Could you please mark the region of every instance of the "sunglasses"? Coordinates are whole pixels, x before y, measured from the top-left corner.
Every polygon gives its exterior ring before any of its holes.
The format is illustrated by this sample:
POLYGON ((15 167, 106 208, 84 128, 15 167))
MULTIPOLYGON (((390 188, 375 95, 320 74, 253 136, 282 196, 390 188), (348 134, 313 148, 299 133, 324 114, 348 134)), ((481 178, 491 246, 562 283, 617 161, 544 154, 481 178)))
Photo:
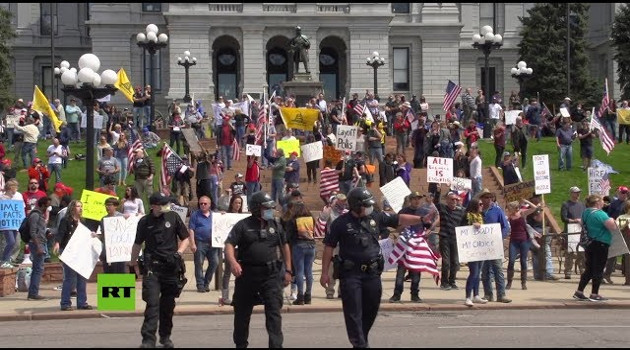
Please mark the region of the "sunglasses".
POLYGON ((199 205, 208 205, 211 203, 199 203, 199 205))

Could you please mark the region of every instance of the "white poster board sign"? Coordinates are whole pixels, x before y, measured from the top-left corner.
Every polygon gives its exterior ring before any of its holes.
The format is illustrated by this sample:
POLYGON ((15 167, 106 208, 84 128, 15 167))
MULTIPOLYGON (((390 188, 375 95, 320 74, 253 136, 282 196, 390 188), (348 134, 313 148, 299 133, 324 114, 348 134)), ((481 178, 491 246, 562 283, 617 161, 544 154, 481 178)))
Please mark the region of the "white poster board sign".
POLYGON ((470 179, 458 177, 453 177, 453 181, 451 184, 450 189, 456 191, 467 191, 472 190, 472 180, 470 179))
POLYGON ((126 219, 122 216, 118 217, 107 217, 103 218, 104 238, 107 262, 109 263, 120 262, 127 262, 131 260, 131 252, 136 236, 138 222, 141 217, 133 215, 126 219))
POLYGON ((560 112, 562 116, 563 117, 570 117, 570 114, 567 108, 563 107, 560 108, 560 112))
POLYGON ((607 172, 605 168, 597 167, 589 167, 587 172, 588 176, 588 194, 591 195, 597 194, 603 196, 609 196, 610 186, 602 186, 603 182, 607 180, 605 179, 607 172))
POLYGON ((250 216, 252 214, 248 214, 226 213, 225 214, 219 213, 212 213, 212 248, 223 248, 228 235, 231 230, 237 222, 241 220, 250 216))
POLYGON ((386 238, 378 241, 381 248, 381 253, 384 258, 385 256, 384 269, 385 271, 390 270, 397 267, 397 263, 389 263, 389 261, 388 257, 390 256, 394 249, 394 242, 391 238, 386 238))
POLYGON ((253 155, 259 157, 261 156, 262 152, 262 147, 259 145, 246 144, 246 156, 253 155))
POLYGON ((358 128, 354 126, 338 125, 337 128, 337 141, 335 145, 336 149, 344 151, 347 150, 351 151, 355 151, 357 139, 358 132, 358 128))
POLYGON ((533 155, 533 166, 535 185, 535 194, 547 194, 551 193, 551 186, 549 164, 549 156, 546 154, 542 155, 533 155))
POLYGON ((381 191, 389 203, 392 209, 396 212, 401 210, 405 199, 411 192, 406 184, 401 177, 398 176, 391 181, 380 188, 381 191))
POLYGON ((308 162, 321 159, 323 158, 323 145, 321 141, 315 142, 301 146, 302 156, 305 162, 308 162))
POLYGON ((241 195, 242 205, 242 212, 244 213, 249 212, 248 206, 248 202, 247 197, 246 195, 241 195))
MULTIPOLYGON (((94 123, 93 128, 96 129, 103 129, 103 116, 99 114, 94 113, 93 115, 94 123)), ((83 128, 87 128, 87 114, 82 114, 81 123, 80 127, 83 128)))
POLYGON ((612 241, 608 251, 608 258, 616 257, 625 254, 629 253, 627 245, 620 230, 618 228, 612 232, 612 241))
POLYGON ((99 259, 99 257, 102 251, 102 244, 100 240, 91 236, 91 231, 84 225, 80 223, 79 224, 59 258, 67 265, 86 279, 89 279, 99 259))
POLYGON ((505 111, 505 125, 512 125, 516 124, 516 119, 522 112, 522 110, 508 110, 510 111, 505 111))
POLYGON ((568 252, 573 252, 584 251, 583 248, 579 247, 578 244, 580 240, 581 227, 581 223, 569 223, 567 226, 567 231, 568 235, 567 238, 568 252))
POLYGON ((175 212, 179 215, 184 223, 188 212, 188 207, 184 207, 173 204, 171 204, 171 211, 175 212))
POLYGON ((453 159, 449 158, 433 157, 427 157, 427 183, 442 183, 449 184, 453 182, 453 159))
POLYGON ((504 259, 504 251, 501 231, 501 227, 499 223, 481 225, 480 229, 475 229, 474 226, 461 226, 455 228, 459 262, 471 262, 489 260, 504 259))

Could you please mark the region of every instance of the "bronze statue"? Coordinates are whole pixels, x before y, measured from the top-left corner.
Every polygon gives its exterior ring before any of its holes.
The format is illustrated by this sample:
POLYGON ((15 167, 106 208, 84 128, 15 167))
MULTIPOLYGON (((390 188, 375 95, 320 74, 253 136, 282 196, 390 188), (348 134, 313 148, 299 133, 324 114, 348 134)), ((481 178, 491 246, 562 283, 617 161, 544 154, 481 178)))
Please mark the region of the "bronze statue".
POLYGON ((310 73, 308 66, 308 51, 310 48, 310 43, 307 37, 301 34, 301 29, 298 25, 296 28, 296 36, 291 40, 289 44, 293 59, 294 67, 294 73, 299 73, 299 63, 303 61, 305 72, 310 73))

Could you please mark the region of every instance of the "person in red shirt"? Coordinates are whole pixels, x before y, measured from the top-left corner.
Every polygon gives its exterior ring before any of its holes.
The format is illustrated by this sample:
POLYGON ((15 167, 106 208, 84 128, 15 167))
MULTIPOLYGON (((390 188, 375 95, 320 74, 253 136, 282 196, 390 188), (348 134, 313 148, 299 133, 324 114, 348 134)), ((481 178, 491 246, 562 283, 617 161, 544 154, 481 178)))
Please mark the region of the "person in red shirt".
POLYGON ((37 206, 37 202, 39 199, 47 196, 46 192, 39 189, 39 181, 36 179, 29 179, 28 185, 28 189, 22 194, 25 204, 25 210, 27 217, 30 212, 33 209, 37 206))
POLYGON ((102 187, 97 188, 93 191, 100 193, 111 195, 117 197, 116 191, 115 190, 115 186, 116 182, 113 176, 105 176, 103 179, 104 186, 102 187))
POLYGON ((38 181, 39 185, 39 189, 47 193, 48 187, 48 179, 50 176, 48 169, 43 164, 40 158, 34 158, 31 167, 28 168, 28 174, 29 180, 34 179, 38 181))
POLYGON ((480 137, 479 133, 477 129, 477 124, 476 120, 472 119, 471 119, 468 126, 464 131, 464 139, 465 137, 467 147, 470 148, 471 145, 477 141, 480 137))
POLYGON ((251 155, 247 157, 247 168, 245 176, 245 179, 247 190, 246 192, 248 203, 252 194, 260 190, 260 168, 258 162, 258 157, 251 155))
POLYGON ((410 124, 408 120, 403 116, 402 112, 398 112, 396 115, 396 119, 393 126, 396 139, 397 143, 396 149, 396 153, 404 154, 406 143, 407 145, 407 131, 410 130, 410 124))
POLYGON ((230 115, 223 118, 223 123, 220 129, 220 134, 218 135, 221 148, 221 154, 223 163, 227 165, 227 169, 230 170, 232 165, 233 143, 235 139, 236 129, 232 124, 230 120, 230 115))

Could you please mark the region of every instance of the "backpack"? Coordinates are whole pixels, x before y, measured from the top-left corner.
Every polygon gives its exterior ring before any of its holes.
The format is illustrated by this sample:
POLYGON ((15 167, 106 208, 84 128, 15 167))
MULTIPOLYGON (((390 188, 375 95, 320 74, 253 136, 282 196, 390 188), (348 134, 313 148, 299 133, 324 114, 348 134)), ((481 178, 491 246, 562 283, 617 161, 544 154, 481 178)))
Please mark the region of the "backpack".
POLYGON ((29 214, 22 222, 18 230, 19 233, 22 241, 26 244, 28 244, 31 240, 30 227, 29 223, 29 219, 34 212, 36 212, 36 210, 32 210, 29 214))

